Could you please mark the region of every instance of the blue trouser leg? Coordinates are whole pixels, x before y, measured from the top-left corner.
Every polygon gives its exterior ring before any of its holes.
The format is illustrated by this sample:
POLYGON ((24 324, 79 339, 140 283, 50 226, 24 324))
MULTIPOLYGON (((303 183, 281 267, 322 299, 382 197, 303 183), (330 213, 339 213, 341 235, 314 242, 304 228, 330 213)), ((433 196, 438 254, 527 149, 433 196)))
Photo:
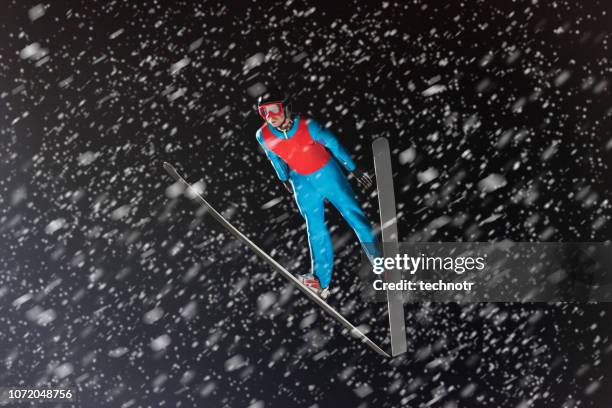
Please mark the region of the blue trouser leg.
POLYGON ((380 251, 376 243, 370 224, 364 214, 351 192, 351 193, 342 194, 338 194, 335 199, 330 200, 341 214, 345 220, 353 230, 357 236, 361 244, 364 251, 370 260, 372 262, 373 262, 372 258, 381 256, 380 251))
POLYGON ((311 257, 311 268, 312 272, 319 280, 322 287, 324 288, 328 286, 331 279, 333 267, 333 248, 331 238, 324 219, 324 198, 318 193, 316 188, 303 176, 296 175, 291 178, 295 194, 295 198, 299 209, 306 222, 307 232, 311 257))
POLYGON ((376 241, 370 224, 356 199, 350 184, 340 167, 335 161, 331 161, 316 173, 315 177, 317 181, 311 182, 319 187, 319 193, 329 200, 336 208, 355 233, 368 257, 375 257, 380 256, 380 251, 376 244, 376 241))

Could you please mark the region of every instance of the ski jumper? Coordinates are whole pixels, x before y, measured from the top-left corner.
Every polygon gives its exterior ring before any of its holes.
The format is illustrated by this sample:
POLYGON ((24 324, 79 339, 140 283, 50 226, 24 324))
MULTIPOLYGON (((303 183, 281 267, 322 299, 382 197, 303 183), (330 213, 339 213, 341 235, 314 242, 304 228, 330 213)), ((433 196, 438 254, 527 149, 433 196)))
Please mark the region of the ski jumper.
MULTIPOLYGON (((305 219, 310 250, 312 273, 319 279, 322 289, 329 286, 333 269, 333 249, 330 234, 324 219, 324 204, 326 198, 333 204, 356 234, 366 252, 373 252, 367 249, 375 247, 375 241, 371 227, 356 199, 348 180, 338 162, 348 171, 354 171, 356 166, 348 153, 332 133, 322 127, 314 121, 296 117, 291 128, 284 133, 265 123, 257 132, 256 137, 272 164, 280 180, 285 181, 290 180, 293 187, 294 196, 300 212, 305 219)), ((377 256, 375 253, 368 256, 377 256)))

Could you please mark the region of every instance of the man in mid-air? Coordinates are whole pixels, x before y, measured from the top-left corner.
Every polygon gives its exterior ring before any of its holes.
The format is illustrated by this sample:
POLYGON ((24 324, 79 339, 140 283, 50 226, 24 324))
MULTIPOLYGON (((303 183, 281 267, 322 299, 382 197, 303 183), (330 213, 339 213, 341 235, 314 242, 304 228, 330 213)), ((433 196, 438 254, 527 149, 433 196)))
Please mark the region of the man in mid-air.
POLYGON ((323 299, 327 298, 333 269, 333 249, 330 234, 324 219, 324 205, 326 199, 333 204, 355 233, 367 255, 371 259, 379 255, 372 229, 357 201, 347 178, 339 164, 352 174, 362 188, 372 187, 372 181, 368 174, 358 169, 348 153, 333 134, 312 120, 292 114, 287 108, 281 95, 268 93, 258 99, 258 113, 267 122, 256 132, 256 137, 272 164, 279 178, 288 190, 293 193, 299 210, 306 222, 311 259, 311 273, 297 276, 301 282, 323 299))

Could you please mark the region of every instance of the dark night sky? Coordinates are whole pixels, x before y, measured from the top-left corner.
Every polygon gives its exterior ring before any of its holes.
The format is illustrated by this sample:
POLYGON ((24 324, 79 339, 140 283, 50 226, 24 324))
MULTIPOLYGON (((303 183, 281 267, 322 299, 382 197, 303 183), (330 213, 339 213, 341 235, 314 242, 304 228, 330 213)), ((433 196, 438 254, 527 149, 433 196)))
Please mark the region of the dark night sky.
MULTIPOLYGON (((291 96, 295 110, 330 126, 363 169, 372 171, 371 141, 386 136, 392 147, 401 240, 409 241, 601 241, 609 239, 612 147, 610 82, 610 7, 604 2, 418 2, 351 2, 340 7, 308 2, 173 2, 65 1, 42 5, 28 1, 5 1, 0 19, 0 243, 0 385, 64 386, 76 389, 82 406, 182 406, 231 407, 344 406, 537 407, 610 406, 611 307, 607 305, 414 304, 406 306, 409 353, 388 363, 345 336, 334 322, 318 313, 186 198, 174 196, 160 161, 174 162, 232 222, 294 272, 304 272, 309 265, 304 223, 256 143, 254 135, 261 122, 253 108, 257 86, 280 87, 291 96), (482 186, 493 180, 498 188, 488 193, 482 186)), ((370 326, 374 337, 386 346, 384 304, 349 304, 359 296, 352 283, 359 260, 358 245, 338 215, 330 209, 329 220, 337 248, 336 282, 343 290, 334 299, 354 321, 370 326)), ((370 219, 377 221, 377 200, 373 191, 358 192, 370 219)))

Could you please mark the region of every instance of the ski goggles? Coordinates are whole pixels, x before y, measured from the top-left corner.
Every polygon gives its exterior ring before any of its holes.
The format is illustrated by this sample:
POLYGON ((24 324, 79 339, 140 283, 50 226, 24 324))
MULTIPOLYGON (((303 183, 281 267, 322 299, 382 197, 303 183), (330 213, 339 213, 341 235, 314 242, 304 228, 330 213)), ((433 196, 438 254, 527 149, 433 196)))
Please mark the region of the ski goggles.
POLYGON ((261 117, 266 120, 270 116, 280 116, 283 112, 283 106, 281 102, 274 102, 258 106, 258 110, 261 117))

